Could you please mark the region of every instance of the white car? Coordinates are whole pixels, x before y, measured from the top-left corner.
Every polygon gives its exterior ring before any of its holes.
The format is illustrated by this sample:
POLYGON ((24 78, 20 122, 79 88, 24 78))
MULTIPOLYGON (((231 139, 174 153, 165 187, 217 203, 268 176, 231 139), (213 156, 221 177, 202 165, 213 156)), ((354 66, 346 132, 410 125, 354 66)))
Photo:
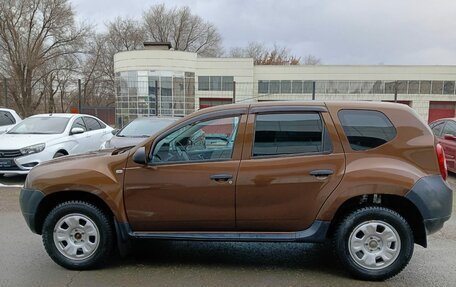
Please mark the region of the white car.
POLYGON ((91 151, 98 150, 101 144, 113 136, 111 132, 113 129, 100 120, 90 115, 72 114, 42 114, 28 117, 0 136, 0 174, 26 174, 35 166, 43 162, 60 156, 84 153, 91 151))
POLYGON ((5 133, 8 129, 12 128, 17 123, 21 122, 21 118, 20 117, 15 111, 10 109, 0 108, 0 134, 1 134, 5 133))

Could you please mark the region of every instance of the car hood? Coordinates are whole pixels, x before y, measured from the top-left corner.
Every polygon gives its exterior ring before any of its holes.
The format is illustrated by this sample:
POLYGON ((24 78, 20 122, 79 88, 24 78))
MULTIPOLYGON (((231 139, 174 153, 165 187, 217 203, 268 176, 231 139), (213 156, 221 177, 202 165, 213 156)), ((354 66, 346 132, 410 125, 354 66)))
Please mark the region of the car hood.
POLYGON ((37 144, 42 143, 46 143, 52 140, 57 139, 62 137, 62 134, 11 134, 5 133, 0 135, 0 150, 18 149, 37 144))
POLYGON ((109 182, 119 188, 119 183, 122 179, 122 174, 117 174, 115 170, 123 170, 130 150, 126 148, 125 149, 109 150, 104 150, 77 155, 64 156, 44 162, 31 169, 26 179, 24 186, 26 188, 34 188, 46 192, 58 191, 63 189, 83 191, 90 187, 93 190, 97 189, 105 183, 109 182))
POLYGON ((144 137, 123 137, 113 136, 111 139, 106 142, 105 147, 106 148, 119 148, 131 146, 134 146, 148 138, 144 137))

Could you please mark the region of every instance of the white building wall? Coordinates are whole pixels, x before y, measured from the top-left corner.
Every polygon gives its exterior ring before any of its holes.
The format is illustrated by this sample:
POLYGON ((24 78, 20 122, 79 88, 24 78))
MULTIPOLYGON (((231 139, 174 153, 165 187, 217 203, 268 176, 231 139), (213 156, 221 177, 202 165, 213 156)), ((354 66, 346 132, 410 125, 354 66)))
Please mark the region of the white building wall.
MULTIPOLYGON (((183 71, 195 73, 195 108, 199 110, 199 98, 219 98, 232 99, 233 91, 200 91, 198 87, 198 76, 232 76, 236 84, 236 102, 266 100, 311 100, 312 95, 308 93, 304 94, 258 94, 258 80, 296 80, 319 81, 329 80, 334 81, 421 81, 456 81, 456 66, 436 66, 360 65, 324 65, 312 66, 308 65, 288 66, 254 66, 252 58, 202 58, 193 53, 177 51, 149 50, 142 50, 117 53, 114 58, 115 72, 132 71, 183 71)), ((431 94, 427 95, 421 94, 406 94, 398 93, 398 101, 411 101, 411 106, 427 121, 430 101, 456 101, 456 95, 431 94)), ((366 100, 370 101, 393 100, 394 94, 334 94, 326 93, 316 93, 316 99, 321 101, 334 100, 366 100)))

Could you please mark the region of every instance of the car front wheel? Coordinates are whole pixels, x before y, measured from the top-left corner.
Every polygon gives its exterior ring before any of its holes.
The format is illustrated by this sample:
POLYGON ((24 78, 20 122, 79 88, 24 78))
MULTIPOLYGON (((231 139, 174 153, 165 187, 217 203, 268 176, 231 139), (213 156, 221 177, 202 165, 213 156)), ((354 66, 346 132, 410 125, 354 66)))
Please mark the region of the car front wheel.
POLYGON ((112 251, 113 243, 113 231, 108 216, 101 210, 92 204, 80 201, 67 201, 54 208, 45 219, 42 237, 45 248, 50 257, 58 264, 66 268, 79 270, 90 269, 97 267, 107 259, 112 251))
POLYGON ((333 241, 336 253, 343 265, 354 277, 365 280, 385 280, 394 276, 401 272, 406 266, 410 260, 413 253, 414 244, 413 233, 407 221, 400 215, 394 211, 389 209, 377 206, 372 206, 359 209, 354 211, 344 218, 337 228, 333 241))

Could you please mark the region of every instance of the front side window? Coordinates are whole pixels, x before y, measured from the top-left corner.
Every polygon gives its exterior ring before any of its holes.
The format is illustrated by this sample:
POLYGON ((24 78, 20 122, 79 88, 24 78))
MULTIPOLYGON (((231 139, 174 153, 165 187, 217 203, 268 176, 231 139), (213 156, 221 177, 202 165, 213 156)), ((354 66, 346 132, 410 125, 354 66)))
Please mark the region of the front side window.
POLYGON ((341 110, 338 114, 341 123, 352 149, 355 150, 366 150, 374 148, 392 140, 396 135, 396 129, 388 118, 382 113, 378 111, 366 110, 341 110))
POLYGON ((260 114, 256 116, 255 135, 253 150, 253 156, 273 156, 278 155, 316 153, 330 152, 331 148, 330 139, 319 113, 313 112, 303 113, 287 114, 283 113, 275 114, 260 114))
POLYGON ((101 129, 102 127, 101 123, 97 120, 93 118, 89 117, 84 117, 84 121, 87 127, 88 132, 89 131, 101 129))
POLYGON ((163 138, 156 144, 151 157, 151 162, 155 164, 208 161, 227 160, 231 158, 238 126, 239 124, 239 116, 196 122, 182 127, 163 138))
POLYGON ((72 126, 72 130, 74 128, 81 128, 85 131, 87 130, 85 125, 81 117, 80 117, 78 118, 74 121, 74 122, 72 126))

